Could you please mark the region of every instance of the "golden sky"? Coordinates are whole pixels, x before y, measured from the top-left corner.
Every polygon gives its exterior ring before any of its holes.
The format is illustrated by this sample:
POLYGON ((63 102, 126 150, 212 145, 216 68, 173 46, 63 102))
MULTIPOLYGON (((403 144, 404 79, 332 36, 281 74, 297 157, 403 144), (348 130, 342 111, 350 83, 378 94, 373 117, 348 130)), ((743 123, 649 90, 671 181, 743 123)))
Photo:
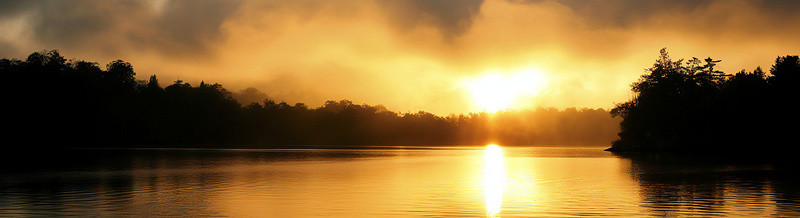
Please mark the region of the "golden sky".
POLYGON ((729 73, 761 66, 767 69, 778 55, 798 54, 800 47, 800 5, 793 1, 773 1, 702 0, 698 1, 585 0, 550 1, 546 0, 513 1, 509 0, 466 1, 434 0, 385 1, 379 0, 327 1, 193 0, 115 1, 46 1, 0 0, 0 57, 24 58, 29 53, 46 49, 59 49, 65 57, 96 61, 103 65, 116 58, 132 62, 140 80, 156 74, 164 86, 179 78, 194 85, 201 80, 220 83, 233 92, 253 86, 276 100, 319 106, 326 100, 349 99, 356 103, 381 104, 392 110, 402 112, 423 110, 442 115, 487 110, 539 107, 577 107, 608 108, 631 97, 629 87, 657 57, 659 49, 666 47, 673 58, 710 57, 723 60, 719 68, 729 73))

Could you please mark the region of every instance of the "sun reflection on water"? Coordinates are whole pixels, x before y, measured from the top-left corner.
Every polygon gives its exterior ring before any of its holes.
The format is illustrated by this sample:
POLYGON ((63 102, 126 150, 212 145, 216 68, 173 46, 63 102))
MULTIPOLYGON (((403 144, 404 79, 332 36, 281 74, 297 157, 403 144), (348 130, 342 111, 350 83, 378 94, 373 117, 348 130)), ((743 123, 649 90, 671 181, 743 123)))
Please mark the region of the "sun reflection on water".
POLYGON ((484 186, 487 216, 492 217, 496 216, 501 210, 505 175, 504 168, 504 163, 503 151, 498 145, 490 144, 485 148, 484 169, 484 186))

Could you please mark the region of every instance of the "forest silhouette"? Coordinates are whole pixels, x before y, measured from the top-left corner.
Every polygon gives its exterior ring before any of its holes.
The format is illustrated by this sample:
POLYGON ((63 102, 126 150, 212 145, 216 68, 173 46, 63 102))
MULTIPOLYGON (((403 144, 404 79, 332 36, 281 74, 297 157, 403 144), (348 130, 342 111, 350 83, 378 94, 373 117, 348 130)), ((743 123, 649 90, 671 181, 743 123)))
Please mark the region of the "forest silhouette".
POLYGON ((348 100, 328 101, 318 108, 311 108, 302 103, 289 104, 268 99, 253 88, 232 93, 219 84, 201 83, 195 86, 179 80, 163 88, 155 74, 145 81, 137 81, 132 64, 121 60, 111 61, 103 71, 98 63, 65 58, 56 50, 31 53, 25 60, 0 59, 0 75, 8 81, 2 88, 2 96, 6 104, 6 129, 3 133, 5 147, 39 148, 46 147, 251 147, 294 145, 484 145, 488 143, 511 145, 607 145, 619 130, 619 118, 612 118, 605 109, 562 109, 543 108, 529 110, 440 116, 422 111, 414 113, 401 113, 390 111, 385 106, 358 105, 348 100))
POLYGON ((611 151, 688 151, 711 152, 777 152, 788 151, 793 145, 791 136, 797 133, 798 115, 796 105, 800 92, 798 76, 800 76, 800 62, 797 56, 778 56, 767 74, 759 67, 750 72, 743 70, 731 76, 714 68, 720 60, 695 58, 672 60, 665 49, 661 49, 659 57, 640 79, 631 86, 636 96, 629 101, 618 104, 611 111, 612 115, 623 118, 620 127, 619 139, 612 143, 611 151))

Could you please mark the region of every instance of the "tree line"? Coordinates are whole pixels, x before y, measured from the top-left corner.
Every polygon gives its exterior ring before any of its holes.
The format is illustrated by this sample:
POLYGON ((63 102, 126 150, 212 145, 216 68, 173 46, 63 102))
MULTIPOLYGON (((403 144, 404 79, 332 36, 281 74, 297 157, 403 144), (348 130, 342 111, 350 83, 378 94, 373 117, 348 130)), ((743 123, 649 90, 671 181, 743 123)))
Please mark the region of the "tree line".
POLYGON ((799 117, 795 104, 800 98, 800 62, 797 56, 778 56, 768 73, 759 67, 751 71, 743 70, 734 74, 727 74, 714 68, 720 60, 695 58, 672 60, 665 49, 662 49, 659 57, 640 79, 631 86, 636 96, 629 101, 618 104, 611 111, 612 115, 623 118, 618 140, 614 141, 610 150, 622 151, 628 150, 719 151, 783 151, 793 146, 791 135, 797 133, 799 117))
MULTIPOLYGON (((221 147, 291 145, 479 145, 490 143, 513 145, 604 145, 614 138, 619 122, 602 109, 564 109, 541 108, 534 110, 440 116, 426 112, 404 113, 393 112, 380 105, 355 104, 349 100, 327 101, 320 107, 312 108, 302 103, 290 104, 269 99, 241 104, 234 97, 236 93, 232 93, 219 84, 200 83, 195 86, 180 80, 164 87, 155 75, 146 80, 136 80, 134 69, 130 63, 120 60, 112 61, 102 69, 98 63, 65 58, 56 50, 31 53, 26 59, 0 59, 0 76, 7 80, 1 91, 7 110, 5 122, 8 130, 3 131, 6 147, 221 147)), ((250 89, 241 92, 254 92, 250 89)))

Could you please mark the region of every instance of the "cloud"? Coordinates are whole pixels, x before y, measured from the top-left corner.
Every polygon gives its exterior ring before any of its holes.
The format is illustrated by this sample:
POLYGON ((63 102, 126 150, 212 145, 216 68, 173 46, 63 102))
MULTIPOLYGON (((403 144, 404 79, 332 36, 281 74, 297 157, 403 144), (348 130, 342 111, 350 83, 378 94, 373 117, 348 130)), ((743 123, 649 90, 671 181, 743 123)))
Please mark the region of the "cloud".
POLYGON ((479 13, 480 7, 484 0, 410 0, 408 1, 377 1, 392 17, 395 22, 404 30, 416 27, 421 24, 435 26, 443 32, 445 37, 455 37, 464 33, 470 28, 474 19, 479 13))
POLYGON ((528 0, 526 1, 512 1, 517 3, 538 4, 549 3, 562 5, 573 11, 575 16, 579 17, 592 27, 599 28, 623 28, 640 23, 646 22, 651 17, 662 16, 668 14, 676 14, 689 13, 707 8, 714 0, 682 0, 664 1, 642 0, 563 0, 559 1, 547 0, 528 0))
POLYGON ((420 25, 429 25, 438 28, 448 36, 457 36, 468 29, 473 19, 478 13, 482 0, 470 0, 466 1, 446 0, 376 1, 358 1, 349 3, 321 1, 256 1, 234 0, 169 0, 151 1, 141 0, 119 1, 89 0, 59 1, 31 1, 13 0, 0 2, 0 20, 7 20, 25 14, 33 14, 27 28, 32 30, 30 36, 43 47, 67 49, 76 48, 100 50, 101 54, 118 55, 133 49, 149 49, 168 54, 184 54, 202 51, 207 48, 208 44, 219 43, 221 37, 219 28, 225 21, 236 17, 242 5, 255 6, 254 10, 269 13, 284 11, 288 8, 293 13, 315 16, 322 9, 336 5, 347 5, 335 8, 343 13, 353 9, 358 4, 376 4, 390 16, 394 24, 402 32, 420 25))
POLYGON ((75 1, 3 1, 1 22, 8 22, 20 16, 27 16, 26 28, 31 33, 27 35, 41 47, 50 48, 94 50, 96 55, 119 55, 132 50, 153 50, 166 54, 185 54, 202 51, 207 47, 207 43, 219 36, 219 25, 235 13, 242 1, 230 0, 161 1, 132 0, 128 1, 79 0, 75 1))
POLYGON ((31 7, 37 3, 32 1, 20 0, 6 0, 4 1, 0 1, 0 19, 5 19, 9 17, 17 16, 18 14, 27 10, 31 7))
POLYGON ((795 39, 800 31, 800 14, 795 13, 800 6, 792 1, 769 1, 710 0, 690 1, 592 0, 472 0, 468 1, 432 0, 385 1, 379 0, 332 1, 310 0, 283 1, 273 0, 163 0, 153 1, 135 0, 122 1, 76 0, 72 1, 0 1, 0 25, 5 31, 0 37, 0 57, 18 57, 44 49, 61 49, 64 55, 103 63, 119 58, 132 62, 140 76, 158 74, 162 82, 179 79, 191 82, 219 82, 234 90, 256 87, 275 99, 319 105, 325 100, 346 98, 358 103, 383 104, 391 109, 405 111, 425 110, 441 114, 477 111, 463 87, 463 81, 489 73, 512 74, 522 70, 535 69, 545 73, 544 93, 525 100, 518 106, 608 107, 629 97, 629 84, 637 79, 656 57, 660 48, 667 47, 673 57, 709 56, 724 60, 719 67, 729 72, 760 65, 766 67, 779 55, 797 54, 800 42, 795 39))

